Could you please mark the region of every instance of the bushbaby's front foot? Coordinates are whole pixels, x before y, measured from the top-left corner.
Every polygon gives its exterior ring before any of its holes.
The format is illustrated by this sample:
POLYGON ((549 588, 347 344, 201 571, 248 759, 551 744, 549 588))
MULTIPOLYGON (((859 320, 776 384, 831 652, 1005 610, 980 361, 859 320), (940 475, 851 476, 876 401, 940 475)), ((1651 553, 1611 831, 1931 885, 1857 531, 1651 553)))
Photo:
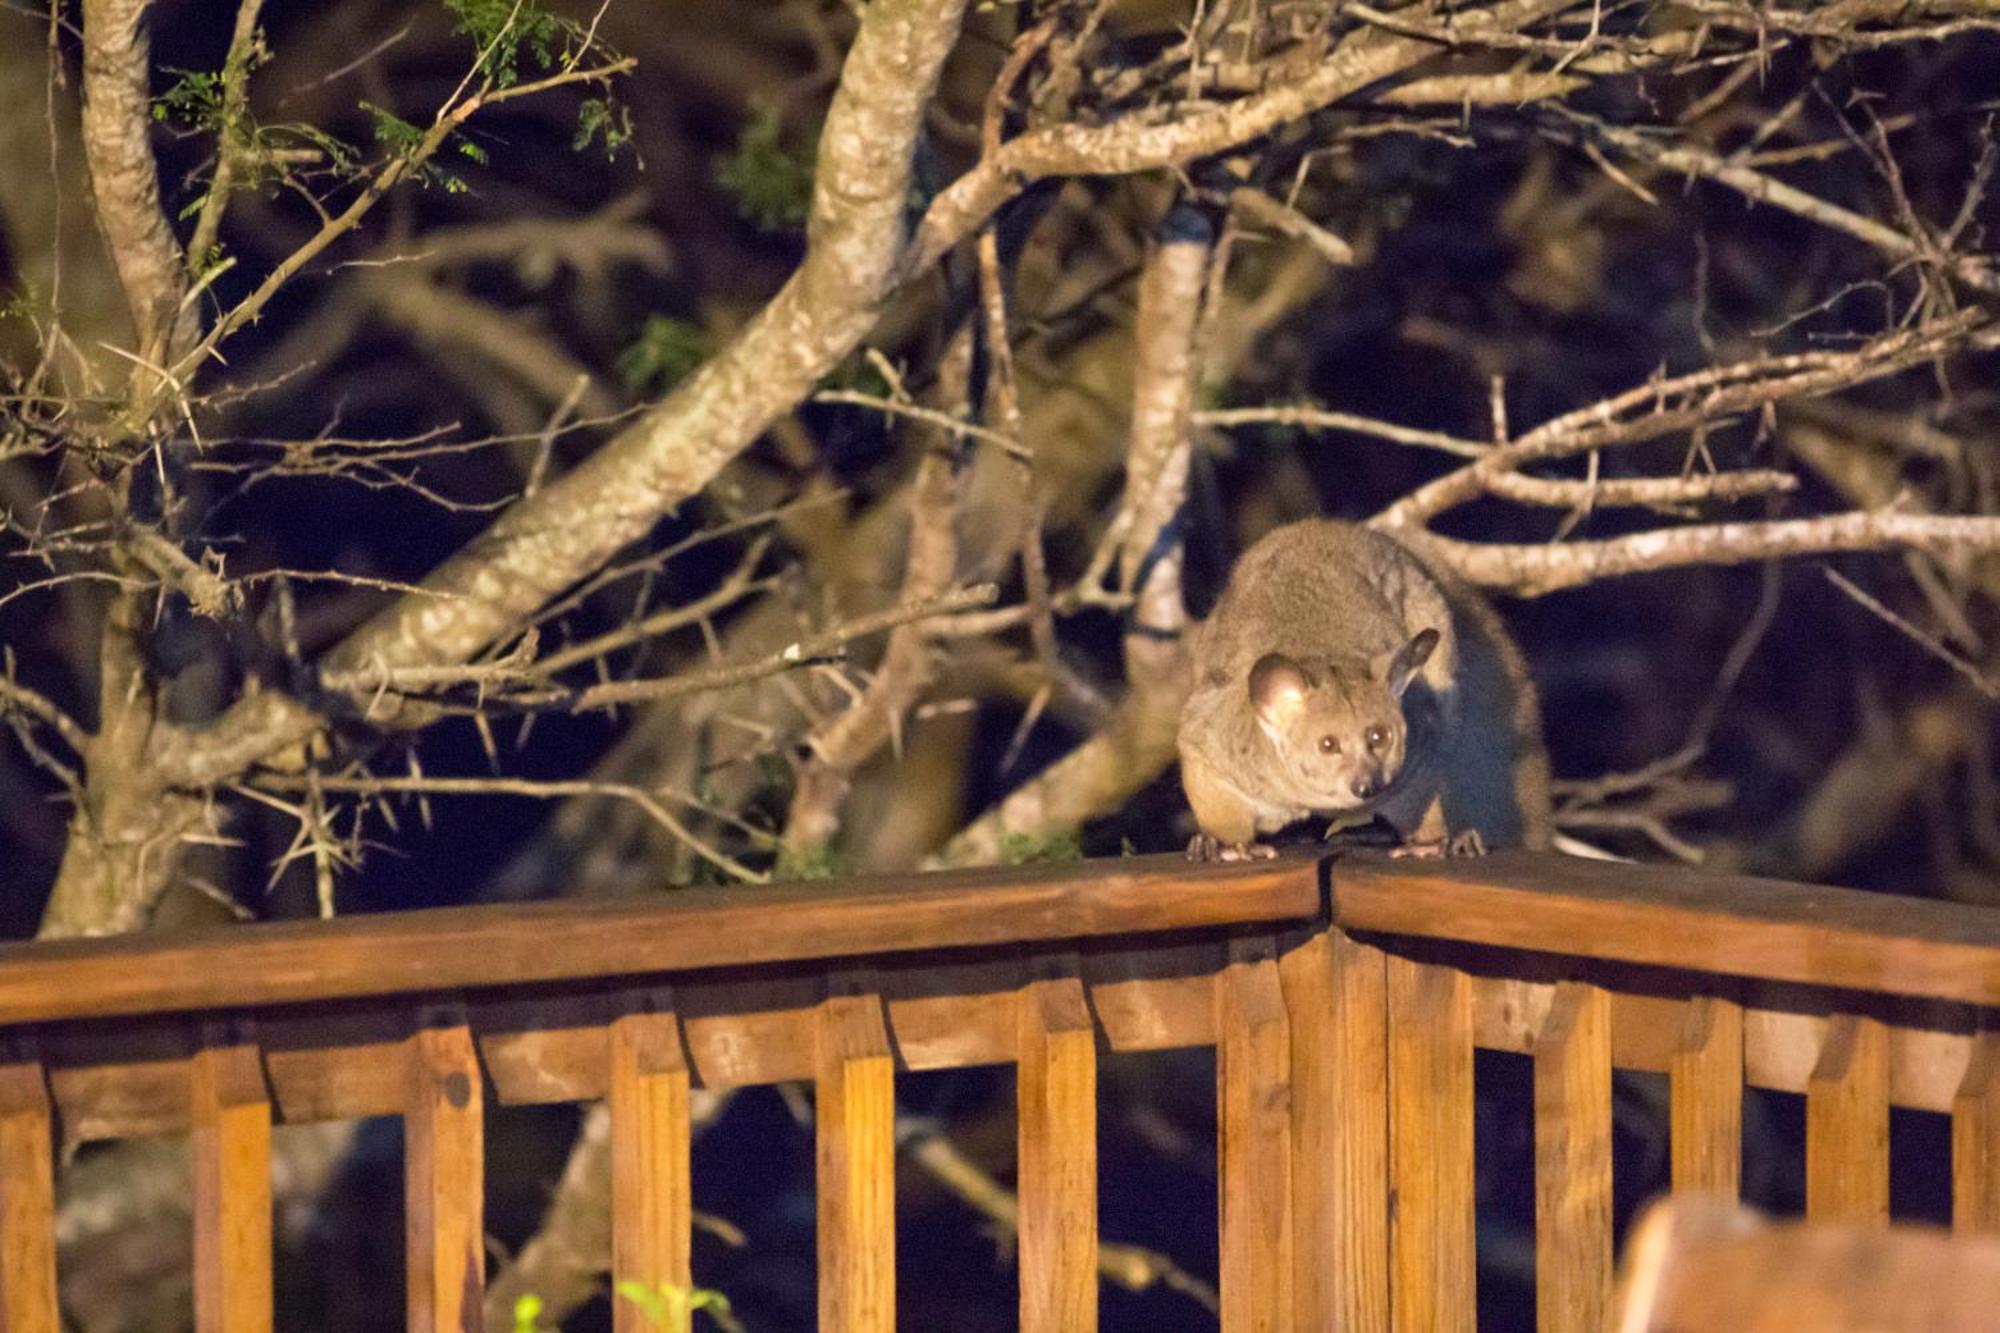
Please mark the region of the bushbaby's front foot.
POLYGON ((1256 859, 1271 859, 1276 857, 1277 850, 1269 845, 1255 842, 1241 843, 1225 843, 1212 835, 1198 832, 1189 842, 1186 855, 1190 861, 1226 863, 1256 859))
POLYGON ((1447 836, 1413 840, 1390 850, 1389 854, 1392 858, 1413 859, 1436 859, 1486 856, 1487 850, 1483 838, 1477 828, 1468 828, 1447 836))

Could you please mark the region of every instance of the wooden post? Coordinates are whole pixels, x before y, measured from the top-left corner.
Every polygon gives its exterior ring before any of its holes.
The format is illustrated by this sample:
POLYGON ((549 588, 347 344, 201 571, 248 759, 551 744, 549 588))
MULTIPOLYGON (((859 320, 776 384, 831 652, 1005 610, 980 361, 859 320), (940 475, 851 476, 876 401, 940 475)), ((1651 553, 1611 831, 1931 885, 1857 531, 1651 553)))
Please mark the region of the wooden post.
POLYGON ((470 1030, 462 1025, 423 1028, 406 1041, 405 1171, 407 1322, 410 1333, 474 1333, 482 1327, 485 1248, 483 1221, 483 1136, 481 1075, 470 1030))
POLYGON ((1476 1318, 1472 1010, 1470 980, 1459 970, 1391 955, 1388 960, 1390 1141, 1391 1184, 1396 1200, 1391 1223, 1392 1328, 1413 1333, 1472 1333, 1476 1318))
POLYGON ((1689 1002, 1684 1025, 1670 1068, 1670 1142, 1673 1191, 1700 1192, 1733 1201, 1740 1195, 1743 1076, 1743 1012, 1739 1004, 1716 996, 1697 996, 1689 1002))
POLYGON ((10 1333, 59 1333, 55 1249, 51 1104, 44 1072, 39 1062, 22 1061, 0 1065, 0 1328, 10 1333))
MULTIPOLYGON (((613 1327, 617 1333, 652 1333, 655 1328, 639 1305, 615 1293, 618 1284, 630 1281, 652 1292, 663 1285, 691 1291, 691 1217, 689 1076, 676 1013, 664 1005, 662 1011, 628 1014, 611 1023, 609 1097, 611 1122, 613 1327)), ((691 1319, 684 1306, 669 1306, 678 1316, 658 1333, 687 1333, 691 1319)))
POLYGON ((1878 1020, 1837 1014, 1828 1020, 1819 1058, 1807 1084, 1806 1205, 1811 1220, 1887 1224, 1889 1203, 1888 1122, 1888 1043, 1886 1030, 1878 1020))
POLYGON ((1289 1333, 1292 1328, 1292 1242, 1290 1132, 1290 1036, 1273 940, 1263 937, 1231 942, 1230 961, 1216 983, 1218 1088, 1221 1324, 1224 1333, 1289 1333))
POLYGON ((1569 982, 1559 984, 1534 1047, 1534 1114, 1536 1201, 1537 1313, 1540 1333, 1597 1333, 1606 1326, 1612 1283, 1611 1030, 1609 993, 1595 986, 1569 982))
POLYGON ((893 1333, 895 1322, 894 1261, 894 1115, 893 1060, 880 998, 851 978, 820 1004, 816 1022, 816 1161, 818 1218, 819 1326, 821 1333, 893 1333))
POLYGON ((1388 1172, 1386 963, 1381 952, 1332 929, 1315 932, 1281 956, 1279 968, 1291 1039, 1295 1326, 1303 1333, 1383 1333, 1389 1325, 1388 1254, 1388 1172))
POLYGON ((1098 1322, 1096 1034, 1081 981, 1068 966, 1051 965, 1019 995, 1017 1095, 1020 1317, 1021 1333, 1092 1333, 1098 1322))
POLYGON ((1953 1228, 1961 1232, 2000 1232, 2000 1032, 1982 1032, 1974 1039, 1966 1072, 1952 1103, 1953 1228))
POLYGON ((272 1325, 272 1209, 270 1171, 271 1108, 259 1051, 254 1044, 210 1044, 197 1051, 191 1063, 194 1260, 196 1327, 202 1333, 268 1333, 272 1325))

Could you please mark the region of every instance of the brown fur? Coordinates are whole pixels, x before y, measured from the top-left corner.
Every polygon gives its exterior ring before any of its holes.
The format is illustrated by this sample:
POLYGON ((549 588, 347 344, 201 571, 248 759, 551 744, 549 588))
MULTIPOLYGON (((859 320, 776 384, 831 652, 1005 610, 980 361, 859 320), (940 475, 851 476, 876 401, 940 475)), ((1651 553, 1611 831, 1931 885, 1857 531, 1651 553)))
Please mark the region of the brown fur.
POLYGON ((1332 815, 1339 826, 1381 815, 1407 839, 1476 830, 1488 846, 1547 847, 1551 836, 1549 770, 1534 690, 1521 655, 1494 610, 1474 591, 1442 574, 1389 535, 1334 520, 1307 520, 1275 530, 1246 552, 1193 644, 1194 682, 1178 732, 1184 783, 1201 832, 1226 844, 1242 844, 1306 815, 1332 815), (1287 714, 1284 731, 1260 720, 1249 693, 1250 672, 1271 653, 1298 663, 1312 681, 1309 707, 1287 714), (1424 629, 1437 630, 1439 642, 1400 697, 1384 664, 1424 629), (1378 739, 1383 760, 1367 770, 1387 777, 1386 787, 1363 798, 1371 783, 1346 776, 1366 767, 1354 752, 1378 739))

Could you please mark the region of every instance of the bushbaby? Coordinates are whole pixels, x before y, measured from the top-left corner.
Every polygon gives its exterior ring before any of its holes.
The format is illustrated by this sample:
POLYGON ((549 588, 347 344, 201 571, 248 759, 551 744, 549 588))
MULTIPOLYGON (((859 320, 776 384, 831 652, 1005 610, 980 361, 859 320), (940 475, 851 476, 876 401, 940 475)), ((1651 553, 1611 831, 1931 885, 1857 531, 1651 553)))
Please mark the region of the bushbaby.
POLYGON ((1549 772, 1534 691, 1520 653, 1489 604, 1388 535, 1344 522, 1315 518, 1276 529, 1243 554, 1211 616, 1193 632, 1193 685, 1177 732, 1184 784, 1199 830, 1189 854, 1204 858, 1271 854, 1255 837, 1311 815, 1332 816, 1329 832, 1380 816, 1398 832, 1412 855, 1467 854, 1498 846, 1546 847, 1551 835, 1549 772))

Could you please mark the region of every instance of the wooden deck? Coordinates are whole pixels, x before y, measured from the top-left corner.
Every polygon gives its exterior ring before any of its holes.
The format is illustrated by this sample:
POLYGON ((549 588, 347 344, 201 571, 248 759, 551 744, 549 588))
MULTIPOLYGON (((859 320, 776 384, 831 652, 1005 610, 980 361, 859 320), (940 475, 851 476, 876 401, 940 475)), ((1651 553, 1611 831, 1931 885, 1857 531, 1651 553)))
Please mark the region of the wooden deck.
POLYGON ((688 1283, 688 1090, 807 1080, 816 1084, 821 1328, 885 1333, 894 1326, 893 1085, 898 1071, 1018 1063, 1022 1328, 1066 1333, 1096 1327, 1096 1065, 1100 1052, 1216 1047, 1224 1329, 1470 1329, 1474 1325, 1473 1050, 1525 1052, 1534 1060, 1538 1313, 1543 1330, 1599 1329, 1611 1288, 1611 1078, 1614 1067, 1668 1074, 1675 1190, 1737 1192, 1745 1085, 1806 1095, 1808 1213, 1825 1219, 1886 1220, 1891 1105, 1949 1114, 1955 1225, 2000 1228, 2000 912, 1810 886, 1513 854, 1453 863, 1303 858, 1216 869, 1142 857, 1009 871, 664 894, 644 901, 457 909, 179 935, 0 947, 0 1328, 56 1330, 51 1157, 61 1143, 193 1131, 200 1327, 249 1333, 271 1327, 268 1144, 271 1124, 394 1114, 405 1118, 410 1328, 474 1328, 483 1277, 483 1106, 610 1100, 617 1277, 688 1283))

